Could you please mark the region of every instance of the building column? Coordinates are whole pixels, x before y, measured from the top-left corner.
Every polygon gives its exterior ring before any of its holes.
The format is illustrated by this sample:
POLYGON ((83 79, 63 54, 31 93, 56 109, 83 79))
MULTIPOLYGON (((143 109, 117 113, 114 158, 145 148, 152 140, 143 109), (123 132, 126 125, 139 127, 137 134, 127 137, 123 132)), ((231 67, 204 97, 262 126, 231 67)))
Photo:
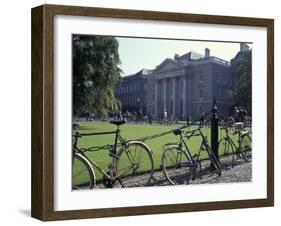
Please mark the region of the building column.
POLYGON ((167 83, 166 79, 164 79, 162 80, 163 86, 163 107, 162 111, 165 112, 163 111, 167 111, 167 107, 166 102, 167 97, 166 93, 168 93, 166 91, 167 87, 167 83))
POLYGON ((155 87, 154 88, 155 92, 155 96, 154 99, 155 97, 154 101, 155 105, 154 106, 155 110, 154 108, 154 116, 157 117, 158 115, 158 80, 156 80, 154 85, 155 87))
POLYGON ((193 108, 192 103, 192 74, 190 74, 188 78, 188 87, 187 91, 188 95, 188 113, 189 117, 193 117, 192 114, 192 106, 193 108))
POLYGON ((172 95, 173 103, 173 115, 175 119, 176 115, 176 77, 175 77, 172 79, 173 83, 173 97, 172 95))
POLYGON ((187 89, 186 80, 186 76, 183 76, 183 88, 182 92, 183 96, 182 95, 183 103, 183 108, 182 117, 183 117, 187 116, 188 112, 187 114, 187 89))

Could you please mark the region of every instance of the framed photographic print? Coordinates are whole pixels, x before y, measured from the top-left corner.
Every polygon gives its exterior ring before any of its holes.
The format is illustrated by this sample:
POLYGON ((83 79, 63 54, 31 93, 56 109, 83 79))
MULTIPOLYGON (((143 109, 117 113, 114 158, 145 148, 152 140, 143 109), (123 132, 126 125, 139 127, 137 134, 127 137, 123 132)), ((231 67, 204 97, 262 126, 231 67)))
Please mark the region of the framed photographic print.
POLYGON ((270 19, 206 15, 53 5, 43 5, 32 9, 32 216, 45 221, 54 220, 123 216, 133 215, 274 206, 274 201, 274 37, 274 20, 270 19))

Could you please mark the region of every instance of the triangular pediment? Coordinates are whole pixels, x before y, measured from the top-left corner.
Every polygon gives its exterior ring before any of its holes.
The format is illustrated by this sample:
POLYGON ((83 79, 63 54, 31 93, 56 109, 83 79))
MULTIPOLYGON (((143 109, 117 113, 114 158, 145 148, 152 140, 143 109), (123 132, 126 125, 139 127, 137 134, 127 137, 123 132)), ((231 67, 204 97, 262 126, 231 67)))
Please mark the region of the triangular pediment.
POLYGON ((170 71, 171 70, 184 68, 182 67, 184 66, 170 59, 167 59, 165 60, 159 65, 157 67, 155 71, 160 72, 170 71))

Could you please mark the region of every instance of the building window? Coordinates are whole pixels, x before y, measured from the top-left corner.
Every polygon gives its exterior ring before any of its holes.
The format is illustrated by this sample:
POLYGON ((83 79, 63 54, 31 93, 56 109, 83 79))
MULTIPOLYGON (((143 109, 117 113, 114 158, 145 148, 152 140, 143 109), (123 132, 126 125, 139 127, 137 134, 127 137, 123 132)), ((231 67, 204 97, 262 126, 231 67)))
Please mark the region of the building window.
POLYGON ((220 78, 219 74, 216 74, 216 80, 218 83, 220 79, 219 76, 220 78))
POLYGON ((204 90, 200 89, 200 98, 204 97, 203 96, 203 91, 204 90))
POLYGON ((200 74, 200 82, 203 82, 203 76, 204 75, 200 74))
POLYGON ((226 83, 227 79, 227 74, 225 72, 223 75, 224 83, 226 83))

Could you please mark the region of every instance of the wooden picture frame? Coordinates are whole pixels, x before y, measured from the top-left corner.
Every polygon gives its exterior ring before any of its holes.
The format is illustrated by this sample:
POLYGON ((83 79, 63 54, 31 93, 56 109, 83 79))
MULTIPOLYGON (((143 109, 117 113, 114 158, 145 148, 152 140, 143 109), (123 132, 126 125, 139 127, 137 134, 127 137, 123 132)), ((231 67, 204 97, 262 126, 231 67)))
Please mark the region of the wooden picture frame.
POLYGON ((32 123, 32 194, 31 211, 32 217, 45 221, 56 220, 107 217, 152 214, 157 214, 196 211, 259 207, 274 206, 274 19, 269 19, 238 17, 188 14, 118 9, 84 7, 53 5, 43 5, 32 9, 32 123), (112 208, 82 209, 63 211, 54 211, 54 154, 53 150, 54 142, 53 136, 54 130, 54 34, 54 15, 61 15, 116 18, 160 21, 179 22, 198 23, 222 25, 233 25, 263 27, 267 29, 267 143, 267 198, 229 201, 204 202, 194 203, 183 203, 163 205, 143 206, 112 208))

